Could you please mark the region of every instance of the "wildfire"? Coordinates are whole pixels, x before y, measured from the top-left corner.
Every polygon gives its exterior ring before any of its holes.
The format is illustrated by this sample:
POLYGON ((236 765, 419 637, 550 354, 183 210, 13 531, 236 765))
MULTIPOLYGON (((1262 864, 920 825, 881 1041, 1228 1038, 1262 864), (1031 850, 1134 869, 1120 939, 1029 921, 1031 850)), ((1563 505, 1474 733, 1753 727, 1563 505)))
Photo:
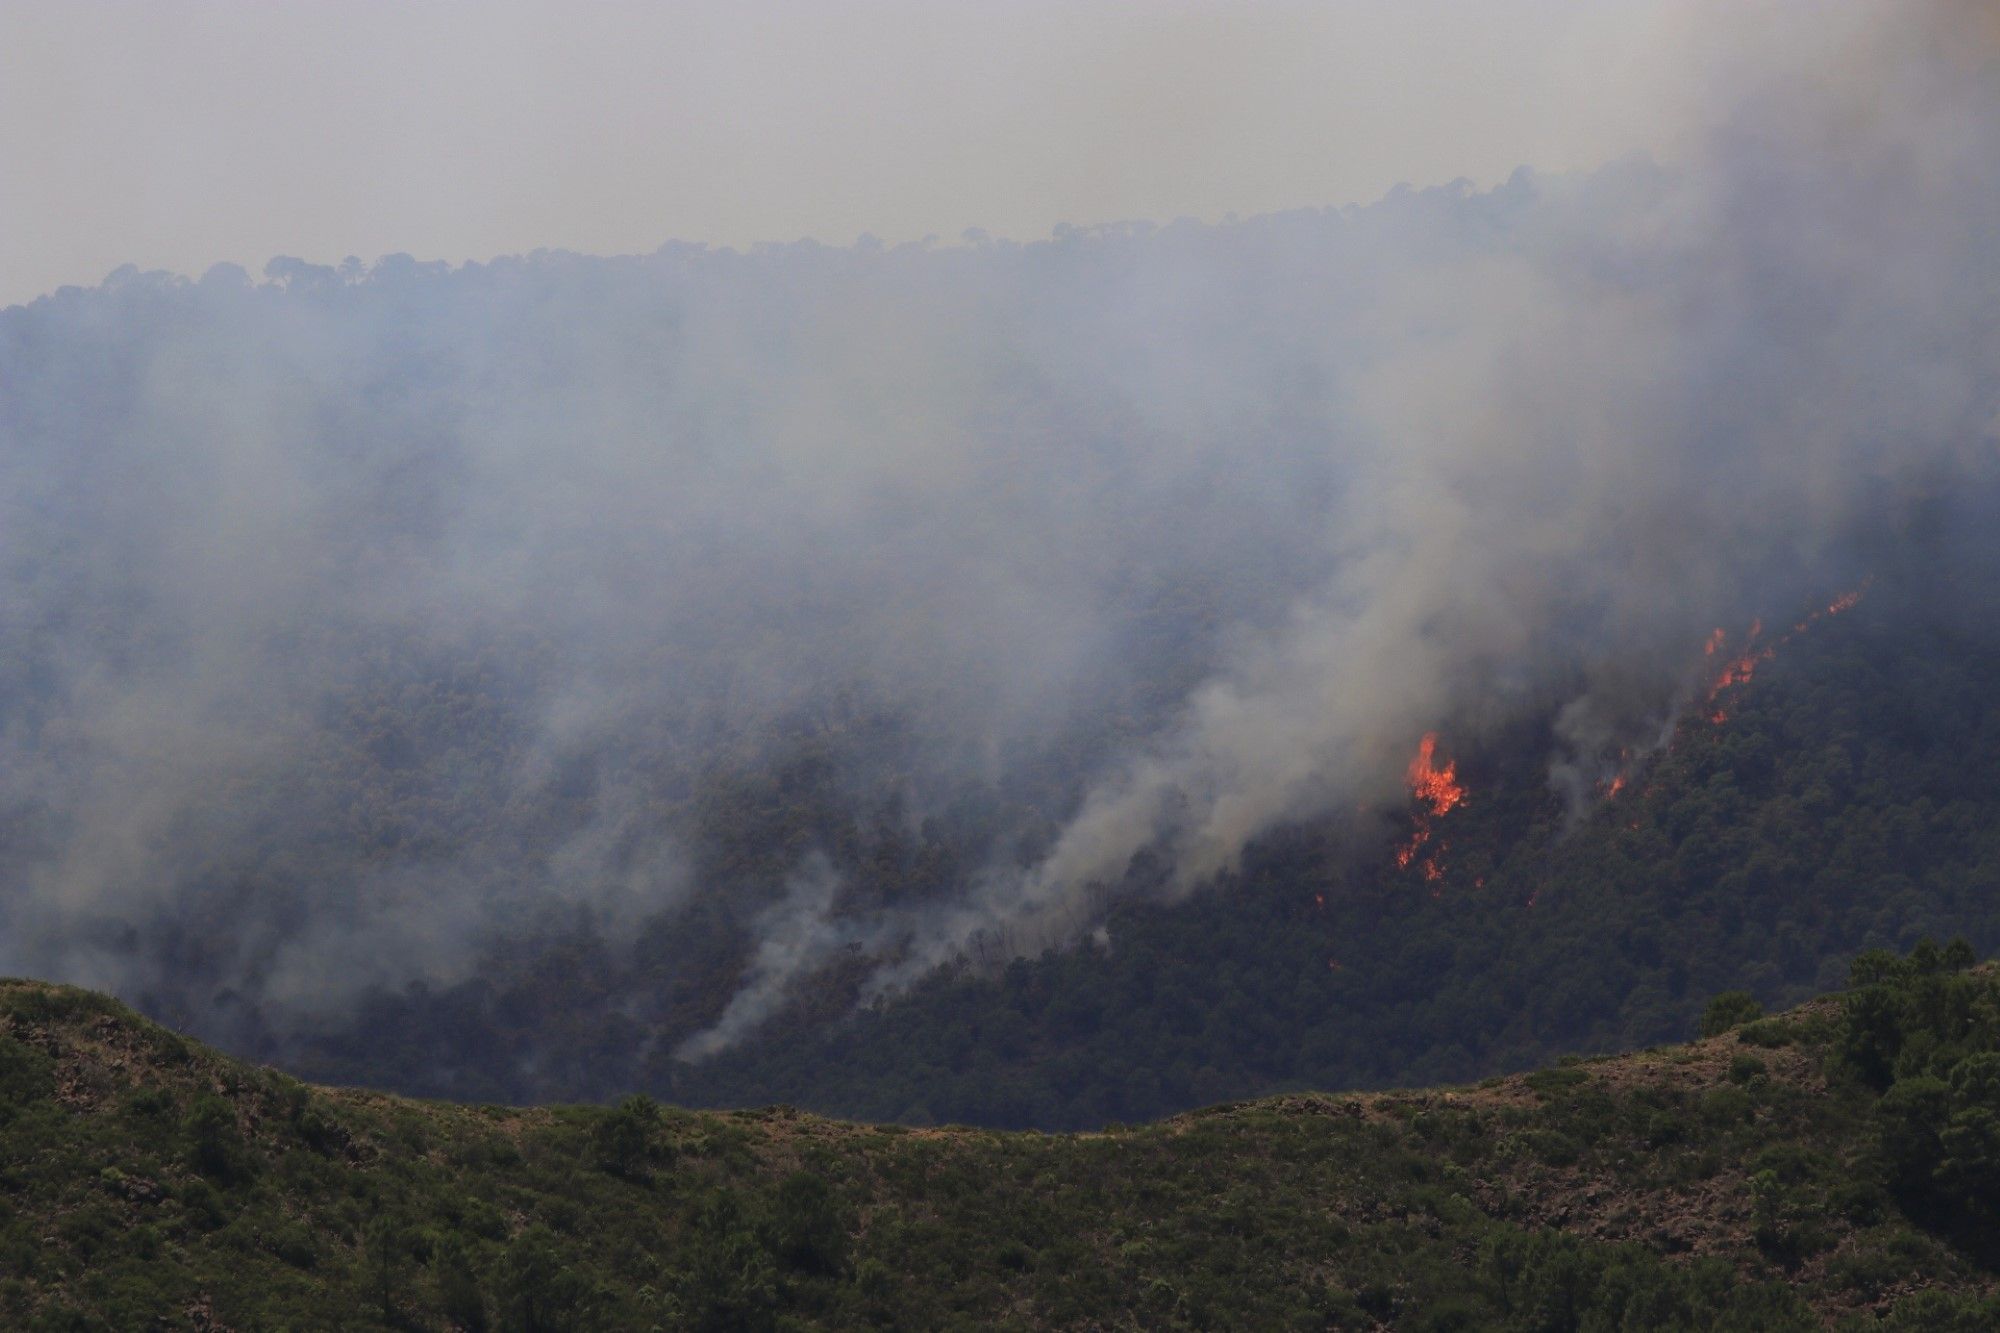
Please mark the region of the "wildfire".
MULTIPOLYGON (((1857 605, 1871 588, 1875 578, 1871 574, 1853 589, 1837 596, 1822 608, 1811 611, 1776 640, 1765 640, 1762 620, 1753 620, 1739 648, 1732 649, 1728 630, 1715 627, 1703 640, 1702 651, 1712 675, 1702 700, 1707 721, 1716 726, 1728 722, 1731 707, 1724 693, 1751 681, 1761 665, 1773 659, 1778 651, 1821 619, 1842 614, 1857 605)), ((1629 750, 1620 749, 1613 776, 1598 779, 1592 788, 1598 798, 1608 801, 1618 798, 1638 769, 1629 750)), ((1640 791, 1641 798, 1650 798, 1653 788, 1649 782, 1640 791)), ((1669 750, 1676 746, 1677 740, 1672 737, 1666 739, 1669 750)), ((1627 827, 1636 830, 1640 823, 1632 820, 1627 827)))
POLYGON ((1463 803, 1466 793, 1456 776, 1455 761, 1447 760, 1440 767, 1437 762, 1438 733, 1428 732, 1421 739, 1418 751, 1407 769, 1408 785, 1417 808, 1415 827, 1409 838, 1396 849, 1394 859, 1398 869, 1407 869, 1415 863, 1426 882, 1436 884, 1444 875, 1439 859, 1449 845, 1441 843, 1431 850, 1432 833, 1431 821, 1463 803))
MULTIPOLYGON (((1777 641, 1759 648, 1755 646, 1762 632, 1762 621, 1753 622, 1745 642, 1745 650, 1728 660, 1709 688, 1705 701, 1711 706, 1708 716, 1711 723, 1720 725, 1728 720, 1728 709, 1715 705, 1719 695, 1725 690, 1751 680, 1759 664, 1772 659, 1778 649, 1823 617, 1841 614, 1857 604, 1874 581, 1872 574, 1856 588, 1837 597, 1822 610, 1816 610, 1794 625, 1790 633, 1777 641)), ((1724 650, 1727 638, 1725 630, 1718 628, 1711 632, 1704 645, 1704 655, 1712 659, 1724 650)))
MULTIPOLYGON (((1759 664, 1775 656, 1776 644, 1759 648, 1754 647, 1762 631, 1761 620, 1752 623, 1747 639, 1745 650, 1729 659, 1709 688, 1706 701, 1713 705, 1723 690, 1751 681, 1759 664)), ((1712 632, 1708 642, 1707 655, 1712 656, 1726 640, 1725 631, 1718 629, 1712 632)), ((1727 720, 1727 709, 1716 707, 1710 711, 1710 722, 1720 724, 1727 720)))
POLYGON ((1437 733, 1429 732, 1422 737, 1417 754, 1408 768, 1408 780, 1413 795, 1419 803, 1427 805, 1432 815, 1441 815, 1463 802, 1465 789, 1456 780, 1455 761, 1447 761, 1441 769, 1435 765, 1437 733))
POLYGON ((1616 770, 1608 780, 1600 780, 1597 784, 1597 789, 1606 801, 1616 799, 1628 783, 1632 774, 1631 762, 1632 758, 1630 747, 1621 747, 1618 752, 1616 762, 1616 770))

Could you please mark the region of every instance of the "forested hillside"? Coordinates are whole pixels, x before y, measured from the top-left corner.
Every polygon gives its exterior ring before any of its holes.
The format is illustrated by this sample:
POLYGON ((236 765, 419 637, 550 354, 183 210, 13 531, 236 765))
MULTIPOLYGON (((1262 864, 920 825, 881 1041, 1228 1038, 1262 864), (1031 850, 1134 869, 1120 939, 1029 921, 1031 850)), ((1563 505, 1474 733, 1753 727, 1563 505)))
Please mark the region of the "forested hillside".
MULTIPOLYGON (((607 1097, 638 1087, 679 1102, 727 1106, 782 1099, 828 1113, 921 1123, 1090 1128, 1283 1089, 1405 1086, 1531 1067, 1568 1051, 1621 1049, 1687 1036, 1707 995, 1740 987, 1769 1004, 1790 1003, 1837 983, 1856 952, 1958 933, 1984 951, 2000 946, 2000 657, 1989 630, 2000 583, 1954 529, 1964 510, 1939 500, 1907 550, 1887 557, 1852 604, 1780 609, 1781 629, 1737 644, 1756 658, 1750 678, 1716 687, 1729 670, 1721 653, 1663 745, 1570 806, 1550 781, 1548 733, 1535 724, 1444 737, 1464 800, 1434 817, 1414 797, 1407 813, 1358 829, 1346 820, 1292 826, 1253 843, 1238 873, 1176 906, 1113 900, 1098 940, 1004 965, 967 962, 872 1007, 861 999, 862 968, 820 970, 762 1034, 699 1064, 677 1060, 620 1010, 620 997, 645 987, 598 946, 556 946, 454 991, 378 997, 352 1040, 328 1040, 299 1059, 318 1076, 450 1094, 464 1090, 469 1065, 505 1096, 572 1088, 607 1097), (569 1052, 558 1069, 510 1065, 521 1050, 569 1052), (1425 853, 1396 865, 1420 818, 1432 829, 1425 853)), ((915 866, 951 866, 951 846, 872 833, 802 781, 787 799, 770 787, 754 808, 880 869, 884 894, 915 866)), ((700 988, 683 977, 675 993, 698 1005, 700 988)), ((726 991, 732 973, 720 962, 711 984, 726 991)))
POLYGON ((1299 1094, 1207 1109, 1153 1126, 1074 1136, 866 1127, 776 1109, 692 1114, 633 1097, 615 1108, 479 1108, 322 1089, 224 1058, 96 994, 26 982, 0 983, 0 1319, 36 1330, 322 1326, 504 1331, 820 1327, 1261 1327, 1457 1329, 1984 1329, 1997 1320, 1993 1206, 2000 1161, 2000 981, 1966 969, 1970 950, 1923 945, 1910 959, 1866 955, 1848 994, 1769 1019, 1743 994, 1718 997, 1706 1010, 1707 1040, 1446 1090, 1368 1095, 1299 1094))

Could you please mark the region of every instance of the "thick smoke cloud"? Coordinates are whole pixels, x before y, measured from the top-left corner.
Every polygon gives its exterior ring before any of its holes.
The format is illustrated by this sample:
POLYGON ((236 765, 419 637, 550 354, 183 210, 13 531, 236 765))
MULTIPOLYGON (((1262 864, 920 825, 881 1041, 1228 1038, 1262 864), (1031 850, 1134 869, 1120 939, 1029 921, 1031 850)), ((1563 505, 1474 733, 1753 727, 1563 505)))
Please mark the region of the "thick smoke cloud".
MULTIPOLYGON (((1119 878, 1136 852, 1165 843, 1176 894, 1210 881, 1260 829, 1381 797, 1417 733, 1442 723, 1470 733, 1572 690, 1557 719, 1556 783, 1580 800, 1616 752, 1658 745, 1688 685, 1689 650, 1708 623, 1740 623, 1767 604, 1790 610, 1833 582, 1856 578, 1856 547, 1994 442, 1996 261, 1995 24, 1989 12, 1970 5, 1847 14, 1752 74, 1694 162, 1666 172, 1635 164, 1581 180, 1513 183, 1492 195, 1436 204, 1453 228, 1408 264, 1394 242, 1373 251, 1375 288, 1340 313, 1375 336, 1343 349, 1342 443, 1358 474, 1328 505, 1328 534, 1341 553, 1330 576, 1295 602, 1285 627, 1247 647, 1192 693, 1177 722, 1093 790, 1048 857, 1021 883, 1002 881, 982 906, 992 922, 1034 923, 1082 885, 1119 878)), ((1423 224, 1398 216, 1406 244, 1423 224)))
POLYGON ((451 982, 537 933, 574 929, 657 945, 720 913, 747 937, 726 1002, 676 1045, 695 1059, 754 1029, 808 972, 849 966, 889 989, 958 954, 999 955, 1079 938, 1115 892, 1186 894, 1211 882, 1266 828, 1389 805, 1417 735, 1436 727, 1467 743, 1534 709, 1559 715, 1553 780, 1580 795, 1617 748, 1646 746, 1685 696, 1705 632, 1854 580, 1868 543, 1993 446, 2000 197, 2000 47, 1981 9, 1776 11, 1814 40, 1759 48, 1719 84, 1715 126, 1691 161, 1397 194, 1375 206, 1230 223, 1065 231, 1041 245, 661 252, 619 261, 550 254, 451 269, 396 258, 334 270, 275 260, 261 283, 226 268, 195 282, 131 271, 0 314, 1 966, 150 994, 214 1026, 240 1008, 280 1024, 337 1012, 369 987, 451 982), (795 801, 795 773, 814 770, 887 835, 951 828, 974 858, 915 893, 887 894, 794 824, 774 844, 749 812, 795 801))

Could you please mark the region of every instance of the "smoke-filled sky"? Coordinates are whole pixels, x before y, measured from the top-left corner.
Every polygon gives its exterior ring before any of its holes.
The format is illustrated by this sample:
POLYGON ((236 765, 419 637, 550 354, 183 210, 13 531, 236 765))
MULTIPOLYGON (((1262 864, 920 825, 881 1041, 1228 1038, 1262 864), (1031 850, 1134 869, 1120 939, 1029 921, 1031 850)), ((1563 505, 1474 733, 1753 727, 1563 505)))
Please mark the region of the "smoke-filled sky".
POLYGON ((571 20, 488 6, 457 12, 299 6, 10 9, 5 79, 10 263, 45 286, 69 244, 152 265, 282 247, 324 260, 380 248, 642 247, 633 257, 223 266, 196 280, 137 271, 0 312, 0 967, 173 996, 196 1018, 242 1000, 326 1012, 369 984, 449 983, 560 906, 628 938, 644 923, 659 967, 716 920, 738 931, 734 992, 680 1048, 700 1056, 756 1027, 802 974, 856 957, 889 987, 978 940, 1029 950, 1090 930, 1101 890, 1197 892, 1270 827, 1393 802, 1414 739, 1557 714, 1556 782, 1650 738, 1687 691, 1706 631, 1838 591, 1917 502, 1992 453, 2000 343, 2000 42, 1986 4, 1742 4, 1697 41, 1662 41, 1627 79, 1639 35, 1683 31, 1700 10, 1407 4, 1394 7, 756 9, 571 20), (980 225, 1035 233, 1051 218, 1231 211, 1243 221, 1069 230, 1046 242, 713 248, 652 241, 980 225), (1355 208, 1315 206, 1406 176, 1435 184, 1355 208), (1576 160, 1484 185, 1440 179, 1576 160), (1619 118, 1676 105, 1665 126, 1619 118), (1667 133, 1671 154, 1624 154, 1667 133))
POLYGON ((123 262, 196 274, 224 259, 255 269, 275 253, 327 262, 399 252, 456 261, 548 247, 599 253, 648 251, 669 238, 735 245, 810 237, 842 245, 867 232, 892 241, 978 229, 1027 240, 1055 226, 1366 202, 1397 183, 1498 182, 1524 162, 1548 171, 1587 167, 1634 149, 1669 150, 1687 115, 1688 66, 1711 63, 1718 37, 1694 0, 1004 0, 663 0, 285 0, 63 0, 0 0, 0 305, 71 283, 92 284, 123 262))

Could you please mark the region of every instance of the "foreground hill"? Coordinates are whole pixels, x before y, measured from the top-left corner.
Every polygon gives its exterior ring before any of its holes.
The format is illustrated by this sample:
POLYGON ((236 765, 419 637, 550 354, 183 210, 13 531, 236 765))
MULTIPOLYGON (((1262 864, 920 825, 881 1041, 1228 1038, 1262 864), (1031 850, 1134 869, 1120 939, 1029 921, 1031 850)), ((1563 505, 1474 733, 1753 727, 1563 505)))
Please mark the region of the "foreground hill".
POLYGON ((1851 991, 1766 1020, 1740 995, 1710 1006, 1710 1039, 1447 1090, 1338 1096, 1301 1094, 1214 1108, 1145 1127, 1064 1136, 842 1124, 783 1109, 695 1114, 633 1099, 615 1109, 463 1107, 311 1086, 216 1054, 94 993, 21 980, 0 984, 0 1316, 9 1326, 66 1329, 325 1327, 504 1329, 1021 1326, 1026 1327, 1985 1328, 1999 1321, 1992 1208, 2000 1175, 2000 982, 1964 950, 1922 947, 1909 959, 1864 955, 1851 991))

